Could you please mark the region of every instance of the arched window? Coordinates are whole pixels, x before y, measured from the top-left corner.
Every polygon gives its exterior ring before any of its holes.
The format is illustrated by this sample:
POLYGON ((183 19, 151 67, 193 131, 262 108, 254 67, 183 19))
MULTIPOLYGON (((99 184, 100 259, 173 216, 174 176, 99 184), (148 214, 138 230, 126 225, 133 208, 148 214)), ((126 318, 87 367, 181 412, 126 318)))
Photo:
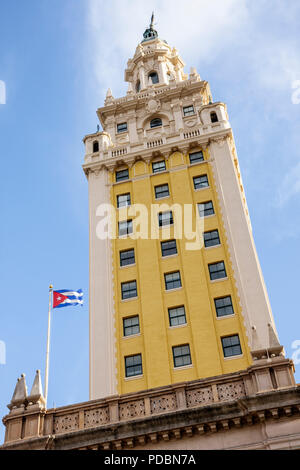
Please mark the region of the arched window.
POLYGON ((137 80, 136 84, 136 88, 135 86, 136 90, 137 94, 139 92, 141 87, 140 82, 140 80, 137 80))
POLYGON ((160 118, 156 118, 152 120, 151 120, 150 124, 150 128, 153 128, 162 126, 162 120, 160 118))
POLYGON ((159 82, 159 78, 157 73, 155 72, 151 72, 148 77, 149 78, 151 79, 153 85, 154 84, 155 84, 159 82))
POLYGON ((98 141, 94 141, 93 144, 93 153, 98 152, 99 150, 99 145, 98 141))
POLYGON ((210 117, 211 115, 211 122, 213 123, 218 122, 218 118, 216 112, 211 112, 210 117))

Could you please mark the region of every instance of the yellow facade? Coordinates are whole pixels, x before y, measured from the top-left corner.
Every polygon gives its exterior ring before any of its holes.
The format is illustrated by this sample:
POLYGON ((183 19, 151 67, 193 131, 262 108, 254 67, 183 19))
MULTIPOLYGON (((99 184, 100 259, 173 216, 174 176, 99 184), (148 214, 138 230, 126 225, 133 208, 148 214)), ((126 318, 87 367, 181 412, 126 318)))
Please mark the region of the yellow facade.
MULTIPOLYGON (((164 237, 165 228, 160 229, 160 239, 133 239, 129 236, 112 240, 115 318, 115 335, 118 393, 123 394, 180 382, 215 376, 246 369, 252 362, 235 283, 229 256, 227 243, 210 164, 206 162, 211 158, 207 150, 203 150, 204 162, 189 164, 189 156, 175 151, 166 161, 166 171, 153 174, 151 165, 141 161, 136 162, 129 170, 129 180, 116 183, 114 172, 111 176, 111 202, 116 208, 118 195, 130 193, 132 204, 144 204, 151 214, 151 204, 192 204, 195 208, 197 204, 212 200, 215 214, 204 218, 204 231, 219 229, 220 245, 194 251, 186 250, 185 246, 186 238, 176 240, 178 254, 162 258, 160 243, 161 239, 174 239, 174 226, 171 227, 170 236, 164 237), (224 358, 221 337, 239 334, 242 355, 224 358), (174 368, 172 347, 186 344, 190 346, 192 365, 174 368), (128 378, 125 375, 125 357, 141 353, 143 374, 128 378), (213 299, 231 295, 234 314, 227 317, 217 317, 213 299), (170 328, 169 322, 168 308, 175 307, 185 305, 186 324, 170 328), (140 334, 123 337, 123 318, 139 315, 140 334), (207 264, 224 261, 227 274, 225 279, 211 281, 207 264), (182 288, 165 291, 164 273, 180 271, 182 288), (121 283, 137 280, 137 298, 122 300, 121 293, 121 283), (134 247, 135 255, 135 265, 120 267, 119 252, 134 247), (208 175, 209 188, 194 190, 193 176, 208 175), (162 199, 155 199, 154 186, 168 183, 170 196, 162 199)), ((121 220, 125 219, 119 210, 121 220)))

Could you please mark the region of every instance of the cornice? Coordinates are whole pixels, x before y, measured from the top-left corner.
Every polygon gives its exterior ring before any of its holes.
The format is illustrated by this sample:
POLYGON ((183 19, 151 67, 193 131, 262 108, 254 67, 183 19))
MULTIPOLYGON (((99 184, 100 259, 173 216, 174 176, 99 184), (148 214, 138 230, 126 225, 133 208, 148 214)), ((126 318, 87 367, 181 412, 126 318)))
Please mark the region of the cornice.
POLYGON ((82 167, 87 176, 89 172, 100 171, 103 169, 113 172, 115 168, 121 164, 125 164, 131 167, 136 161, 140 159, 149 163, 154 158, 160 155, 164 156, 164 158, 168 158, 170 154, 177 150, 185 154, 192 148, 196 146, 203 147, 209 147, 210 143, 215 142, 219 145, 223 145, 224 141, 232 136, 232 132, 231 128, 227 128, 213 133, 203 135, 199 135, 182 140, 176 140, 176 143, 172 142, 168 142, 154 148, 142 148, 140 146, 135 150, 131 151, 124 155, 113 157, 109 157, 89 163, 83 164, 82 167))
POLYGON ((173 85, 169 85, 165 86, 155 85, 151 90, 147 90, 128 96, 117 98, 111 104, 97 108, 97 114, 101 122, 103 121, 102 116, 108 113, 115 113, 122 110, 123 112, 129 109, 135 108, 146 104, 149 99, 154 99, 159 98, 160 100, 164 100, 181 96, 184 92, 193 93, 198 90, 200 91, 208 85, 208 82, 204 80, 200 81, 195 81, 192 79, 177 82, 173 85))

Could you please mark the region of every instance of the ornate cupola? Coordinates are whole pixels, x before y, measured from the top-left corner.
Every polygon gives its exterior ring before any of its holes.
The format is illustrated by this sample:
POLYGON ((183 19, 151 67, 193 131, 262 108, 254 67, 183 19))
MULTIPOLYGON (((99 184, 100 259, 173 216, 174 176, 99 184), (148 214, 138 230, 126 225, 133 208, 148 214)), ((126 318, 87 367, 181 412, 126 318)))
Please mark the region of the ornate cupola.
POLYGON ((154 19, 154 13, 152 13, 151 20, 149 28, 146 29, 143 35, 144 39, 143 39, 142 43, 158 37, 158 34, 156 30, 155 31, 153 27, 154 19))
POLYGON ((150 25, 144 32, 142 42, 138 45, 133 58, 128 60, 127 67, 125 71, 125 81, 129 82, 129 88, 130 92, 138 93, 154 86, 157 87, 163 86, 189 79, 184 72, 184 63, 180 57, 176 48, 171 48, 166 41, 159 38, 157 31, 153 28, 154 16, 152 13, 150 25))

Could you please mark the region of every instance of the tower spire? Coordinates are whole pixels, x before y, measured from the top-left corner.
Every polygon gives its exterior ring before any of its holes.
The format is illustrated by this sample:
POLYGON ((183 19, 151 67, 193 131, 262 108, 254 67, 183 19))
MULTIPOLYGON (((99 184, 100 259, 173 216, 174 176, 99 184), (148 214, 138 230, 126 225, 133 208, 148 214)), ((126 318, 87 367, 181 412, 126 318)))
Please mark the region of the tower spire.
POLYGON ((150 25, 150 29, 153 30, 154 18, 154 12, 152 12, 151 20, 150 25))
POLYGON ((148 41, 158 37, 158 33, 157 32, 154 28, 154 12, 152 12, 151 19, 150 23, 149 28, 146 29, 143 35, 144 38, 142 42, 148 41))

